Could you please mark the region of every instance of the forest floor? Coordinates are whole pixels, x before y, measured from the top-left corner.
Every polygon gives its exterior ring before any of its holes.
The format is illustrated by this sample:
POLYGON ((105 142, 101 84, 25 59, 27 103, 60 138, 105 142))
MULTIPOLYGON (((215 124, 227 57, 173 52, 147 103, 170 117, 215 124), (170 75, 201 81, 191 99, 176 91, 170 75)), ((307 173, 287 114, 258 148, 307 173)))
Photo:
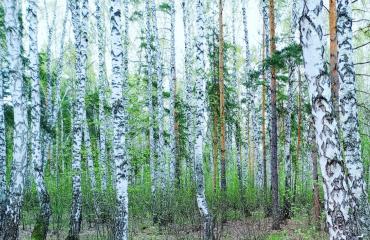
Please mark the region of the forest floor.
MULTIPOLYGON (((229 221, 223 224, 222 228, 217 225, 215 231, 217 239, 228 240, 307 240, 318 240, 329 239, 325 232, 321 231, 316 231, 311 223, 310 218, 306 215, 298 216, 288 220, 281 225, 281 230, 275 231, 271 231, 271 218, 265 218, 257 217, 254 215, 245 219, 229 221)), ((171 225, 160 231, 157 227, 147 224, 141 226, 132 231, 130 238, 134 240, 173 240, 177 239, 182 240, 191 240, 200 239, 200 226, 196 225, 171 225)), ((111 238, 102 236, 94 227, 89 227, 85 225, 80 235, 81 240, 107 240, 111 238)), ((26 226, 20 229, 20 239, 22 240, 31 239, 31 228, 26 226)), ((59 231, 59 238, 55 231, 49 233, 48 238, 49 240, 65 239, 67 231, 59 231)))

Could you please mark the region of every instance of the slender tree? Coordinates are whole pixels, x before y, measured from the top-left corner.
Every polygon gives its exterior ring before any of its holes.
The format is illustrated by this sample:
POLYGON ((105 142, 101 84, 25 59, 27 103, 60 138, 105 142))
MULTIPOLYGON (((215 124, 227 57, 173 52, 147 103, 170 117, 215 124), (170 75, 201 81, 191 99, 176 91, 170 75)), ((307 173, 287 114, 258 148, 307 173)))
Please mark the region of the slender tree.
POLYGON ((73 173, 72 180, 72 202, 70 220, 70 227, 67 239, 78 239, 79 234, 81 227, 82 216, 81 207, 82 203, 81 184, 81 151, 83 127, 85 101, 84 100, 86 79, 87 77, 87 45, 88 41, 87 37, 88 15, 89 12, 88 7, 88 0, 76 1, 70 0, 69 5, 72 17, 72 22, 75 41, 75 46, 77 55, 76 72, 77 79, 76 90, 76 98, 73 110, 73 136, 72 159, 72 169, 73 173))
POLYGON ((20 213, 22 205, 26 164, 27 140, 27 120, 26 99, 23 91, 24 87, 23 75, 23 66, 21 52, 21 30, 19 18, 20 5, 17 1, 9 0, 4 0, 3 2, 5 10, 5 18, 6 40, 8 53, 7 55, 9 83, 12 83, 12 100, 14 116, 14 123, 13 146, 13 157, 11 175, 11 180, 9 185, 9 189, 7 197, 7 204, 5 212, 2 216, 2 226, 0 226, 0 239, 5 239, 14 240, 18 239, 18 231, 20 220, 20 213))
POLYGON ((203 169, 203 132, 205 120, 204 121, 205 103, 205 74, 204 70, 205 66, 205 52, 204 19, 204 0, 197 0, 196 5, 196 31, 198 35, 196 42, 196 66, 195 70, 197 75, 195 84, 196 102, 195 107, 196 105, 195 126, 196 136, 194 149, 195 155, 195 163, 196 195, 198 207, 203 221, 203 239, 212 239, 213 232, 212 221, 212 217, 209 211, 207 202, 205 196, 204 178, 203 169))
POLYGON ((366 183, 364 177, 364 169, 363 162, 361 158, 361 144, 360 140, 358 116, 355 86, 355 71, 353 62, 352 31, 352 3, 347 0, 338 0, 338 4, 337 9, 338 13, 337 26, 337 35, 339 48, 338 57, 339 62, 338 66, 340 87, 339 91, 340 111, 340 118, 343 135, 343 143, 345 164, 348 171, 348 182, 352 195, 352 201, 354 212, 364 238, 370 237, 370 211, 366 183))
POLYGON ((169 142, 170 140, 170 186, 173 187, 175 179, 176 157, 176 143, 175 120, 175 112, 176 90, 176 60, 175 37, 175 30, 176 32, 175 25, 176 16, 175 5, 175 1, 171 0, 170 3, 171 13, 170 11, 171 17, 171 44, 170 73, 170 113, 169 120, 170 118, 169 129, 170 127, 169 133, 170 137, 169 142))
POLYGON ((98 41, 98 74, 99 96, 99 165, 101 169, 101 188, 104 192, 107 188, 107 178, 108 172, 107 174, 106 151, 106 125, 105 120, 106 120, 104 108, 106 87, 105 60, 105 55, 104 20, 103 13, 101 7, 101 0, 96 0, 95 2, 96 10, 95 14, 97 27, 98 41))
POLYGON ((219 97, 220 103, 219 107, 220 109, 220 134, 221 164, 221 190, 225 192, 226 190, 226 146, 225 141, 226 137, 225 118, 225 97, 224 74, 224 47, 223 24, 223 17, 224 5, 223 0, 219 0, 219 44, 219 70, 218 68, 219 74, 219 93, 220 99, 219 97))
MULTIPOLYGON (((3 215, 3 211, 5 210, 6 196, 7 185, 6 180, 6 141, 5 122, 4 109, 5 111, 4 96, 4 87, 5 79, 7 74, 6 72, 7 68, 5 62, 6 64, 6 51, 5 47, 1 41, 0 46, 0 68, 1 66, 0 75, 0 215, 3 215)), ((0 31, 5 32, 5 28, 2 23, 0 26, 0 31)), ((1 228, 1 223, 0 224, 0 230, 1 228)), ((0 220, 1 221, 1 216, 0 220)))
POLYGON ((112 89, 112 98, 113 124, 113 160, 115 164, 116 178, 116 196, 117 206, 115 235, 115 239, 120 240, 124 240, 128 239, 128 162, 126 148, 127 145, 126 140, 126 134, 125 130, 126 126, 125 106, 124 103, 126 103, 123 98, 123 80, 122 82, 123 71, 122 67, 124 50, 122 45, 121 22, 121 4, 119 0, 111 0, 110 14, 111 16, 111 34, 112 48, 111 52, 112 58, 112 81, 111 85, 112 89))
POLYGON ((332 112, 330 82, 325 72, 324 52, 323 25, 323 20, 322 16, 323 4, 323 0, 304 0, 303 13, 300 22, 300 26, 301 42, 303 50, 305 73, 305 77, 309 84, 309 88, 310 102, 312 106, 312 113, 314 120, 316 140, 319 154, 319 159, 323 181, 326 217, 327 226, 329 231, 330 239, 357 239, 356 231, 350 228, 353 222, 353 216, 350 212, 349 191, 345 178, 342 159, 341 159, 337 124, 332 112))
MULTIPOLYGON (((275 66, 271 66, 271 84, 270 82, 271 100, 270 104, 271 106, 271 136, 270 140, 271 148, 271 179, 272 197, 272 201, 273 221, 272 228, 276 230, 280 228, 279 213, 279 196, 278 189, 279 191, 278 182, 277 155, 277 120, 276 97, 276 90, 277 86, 276 73, 275 66)), ((276 50, 275 27, 275 17, 274 0, 269 0, 269 12, 270 34, 270 50, 271 54, 274 54, 276 50)))
POLYGON ((29 0, 28 3, 27 16, 27 20, 29 23, 29 56, 30 64, 29 62, 30 75, 32 80, 31 85, 31 135, 32 157, 34 169, 34 175, 38 197, 40 204, 40 212, 32 234, 32 238, 39 239, 46 239, 51 211, 48 191, 46 189, 41 155, 40 122, 41 118, 40 109, 40 87, 39 64, 38 41, 37 35, 38 23, 38 8, 37 1, 33 0, 29 0))

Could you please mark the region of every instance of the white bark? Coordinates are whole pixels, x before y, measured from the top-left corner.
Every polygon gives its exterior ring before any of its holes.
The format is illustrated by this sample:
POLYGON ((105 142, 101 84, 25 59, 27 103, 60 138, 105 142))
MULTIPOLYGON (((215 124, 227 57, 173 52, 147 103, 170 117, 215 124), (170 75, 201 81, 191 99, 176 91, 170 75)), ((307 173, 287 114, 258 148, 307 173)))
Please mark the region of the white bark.
POLYGON ((175 0, 170 0, 171 16, 171 28, 170 32, 171 36, 171 47, 170 70, 170 113, 169 119, 170 151, 169 157, 170 159, 170 187, 173 188, 175 180, 176 156, 176 147, 175 124, 175 112, 176 90, 176 66, 175 33, 176 29, 175 28, 176 13, 175 8, 175 0))
POLYGON ((189 176, 192 176, 194 160, 194 138, 195 140, 194 131, 194 111, 193 113, 194 105, 194 83, 192 71, 193 54, 190 35, 191 31, 191 25, 189 21, 189 2, 182 0, 183 20, 184 29, 185 49, 185 73, 184 77, 186 82, 186 103, 185 107, 186 123, 186 135, 187 139, 186 146, 188 156, 187 157, 187 162, 186 160, 189 176))
POLYGON ((111 52, 112 60, 112 95, 111 99, 112 103, 113 119, 113 160, 115 164, 116 174, 116 202, 117 200, 116 218, 115 239, 120 240, 124 240, 128 239, 128 162, 126 148, 126 120, 125 111, 126 107, 124 104, 126 103, 123 97, 123 82, 122 77, 124 73, 122 68, 124 51, 122 46, 121 29, 122 24, 121 21, 121 15, 122 13, 120 0, 111 0, 110 15, 111 13, 111 36, 112 48, 111 52))
POLYGON ((106 87, 105 56, 105 45, 104 30, 105 32, 104 23, 104 16, 101 9, 101 0, 95 0, 96 9, 95 16, 96 17, 98 38, 98 74, 99 96, 99 165, 101 169, 101 188, 103 192, 107 189, 107 170, 106 155, 106 120, 104 108, 106 87))
POLYGON ((94 210, 97 216, 101 215, 100 214, 100 210, 99 205, 97 199, 97 192, 96 183, 95 170, 92 152, 90 136, 87 120, 87 116, 85 111, 83 123, 83 130, 84 140, 86 152, 86 156, 88 172, 90 180, 90 185, 93 196, 94 210))
POLYGON ((205 196, 204 178, 203 169, 203 130, 205 126, 205 86, 206 82, 205 75, 205 47, 204 24, 204 0, 196 0, 196 30, 197 34, 196 47, 197 50, 196 55, 196 81, 195 85, 196 99, 195 109, 196 114, 195 119, 195 126, 196 136, 194 149, 195 153, 195 163, 196 195, 198 207, 203 220, 204 229, 203 230, 203 239, 212 239, 212 217, 209 211, 207 202, 205 196))
POLYGON ((344 158, 346 166, 348 170, 348 182, 352 197, 352 206, 362 233, 366 236, 370 237, 370 213, 366 183, 364 179, 364 169, 363 162, 361 158, 361 146, 359 130, 358 113, 355 86, 355 71, 353 61, 353 48, 352 44, 353 40, 352 25, 352 3, 348 0, 338 0, 337 7, 337 29, 338 51, 338 63, 339 83, 340 119, 343 135, 344 158))
POLYGON ((88 41, 87 37, 88 15, 88 0, 82 0, 82 8, 81 5, 81 1, 70 0, 69 6, 72 16, 72 22, 75 41, 75 46, 77 54, 76 72, 77 80, 75 104, 73 108, 73 135, 72 158, 72 169, 73 173, 72 180, 72 192, 73 190, 70 222, 69 237, 74 238, 78 238, 81 226, 81 222, 82 218, 81 213, 82 196, 81 191, 81 151, 84 109, 85 103, 84 99, 86 79, 87 77, 87 45, 88 41))
MULTIPOLYGON (((0 42, 0 68, 1 66, 0 75, 0 215, 2 212, 6 198, 6 192, 7 188, 6 181, 6 138, 5 127, 4 104, 4 88, 6 75, 5 52, 5 47, 0 42)), ((0 25, 0 30, 5 32, 5 28, 0 25)))
POLYGON ((146 0, 145 4, 146 22, 146 48, 147 46, 146 53, 147 66, 148 88, 148 100, 149 122, 149 141, 150 153, 149 158, 151 178, 151 184, 152 202, 155 203, 156 195, 157 180, 157 176, 155 156, 155 151, 154 128, 154 117, 152 89, 153 83, 153 57, 152 44, 151 37, 152 39, 151 26, 151 17, 149 5, 149 0, 146 0))
POLYGON ((20 218, 20 213, 23 199, 24 181, 26 163, 27 141, 27 112, 25 95, 23 94, 24 85, 22 73, 23 69, 23 65, 21 57, 21 32, 19 18, 20 5, 15 0, 4 0, 5 16, 6 38, 8 54, 7 58, 9 66, 9 81, 12 85, 12 100, 14 115, 14 125, 13 158, 12 164, 11 179, 7 201, 7 206, 3 217, 4 221, 4 229, 0 229, 0 237, 2 233, 5 239, 17 239, 18 235, 18 229, 20 218))
POLYGON ((165 168, 166 170, 165 160, 163 152, 164 147, 163 124, 164 115, 163 96, 163 81, 162 64, 162 60, 159 41, 158 28, 156 12, 156 4, 154 0, 151 0, 151 12, 153 23, 153 49, 155 57, 155 61, 157 81, 157 94, 158 110, 157 114, 158 134, 158 143, 156 147, 157 151, 158 162, 159 174, 159 183, 163 192, 165 189, 166 183, 166 179, 165 168))
POLYGON ((27 20, 29 24, 29 65, 31 80, 31 140, 32 156, 34 171, 34 175, 38 197, 41 209, 40 214, 35 230, 40 231, 37 226, 41 224, 41 235, 46 239, 51 211, 49 197, 45 184, 41 151, 40 124, 41 117, 40 104, 40 86, 39 65, 38 40, 37 36, 38 32, 38 8, 37 1, 33 0, 29 0, 28 3, 27 16, 27 20))
POLYGON ((300 22, 301 42, 303 49, 305 76, 309 84, 310 101, 312 105, 312 113, 314 120, 316 136, 316 141, 318 148, 320 165, 323 181, 327 225, 329 230, 330 239, 334 240, 343 239, 357 239, 356 231, 351 226, 354 220, 350 210, 349 191, 344 172, 340 151, 337 122, 333 115, 333 110, 330 102, 331 96, 330 82, 326 72, 324 57, 323 20, 323 0, 304 0, 303 15, 300 22))

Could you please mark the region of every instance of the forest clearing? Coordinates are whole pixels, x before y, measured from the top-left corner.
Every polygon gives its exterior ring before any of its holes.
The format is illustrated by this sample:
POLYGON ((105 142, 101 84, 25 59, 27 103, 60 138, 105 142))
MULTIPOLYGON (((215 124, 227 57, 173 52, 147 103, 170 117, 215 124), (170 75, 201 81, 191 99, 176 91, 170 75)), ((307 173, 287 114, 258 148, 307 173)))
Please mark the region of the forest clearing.
POLYGON ((0 0, 0 240, 170 240, 174 239, 233 240, 370 240, 370 0, 0 0))

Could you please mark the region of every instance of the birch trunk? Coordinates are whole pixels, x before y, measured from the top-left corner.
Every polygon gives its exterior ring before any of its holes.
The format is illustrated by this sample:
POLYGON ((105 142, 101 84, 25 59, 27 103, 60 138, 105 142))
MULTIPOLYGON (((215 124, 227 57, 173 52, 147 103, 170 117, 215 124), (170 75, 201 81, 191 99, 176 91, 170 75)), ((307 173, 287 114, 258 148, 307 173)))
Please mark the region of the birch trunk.
MULTIPOLYGON (((4 44, 0 44, 0 68, 1 66, 0 75, 0 215, 3 215, 3 210, 5 210, 6 196, 7 185, 6 182, 6 134, 5 130, 4 99, 4 87, 6 79, 5 48, 4 44)), ((5 31, 5 27, 0 26, 0 31, 5 31)), ((1 228, 1 223, 0 224, 0 230, 1 228)), ((1 216, 0 221, 1 222, 1 216)))
POLYGON ((107 190, 107 176, 106 149, 106 120, 104 108, 106 87, 105 59, 105 45, 104 30, 105 32, 104 23, 104 16, 101 9, 101 0, 95 0, 96 10, 95 15, 97 24, 98 44, 98 74, 99 96, 99 165, 101 169, 101 188, 103 192, 107 190))
POLYGON ((88 8, 88 0, 82 0, 82 8, 80 0, 76 1, 70 0, 69 5, 72 17, 72 22, 75 41, 75 46, 77 55, 76 72, 77 80, 76 93, 76 97, 74 109, 73 136, 72 159, 72 169, 73 173, 72 180, 72 189, 73 193, 72 198, 72 203, 70 219, 70 227, 68 237, 67 239, 78 239, 81 226, 82 217, 81 208, 82 203, 81 184, 81 150, 84 114, 84 109, 85 103, 84 98, 86 78, 87 78, 86 72, 87 68, 87 44, 88 8))
POLYGON ((95 171, 93 158, 91 144, 90 135, 87 121, 86 110, 85 113, 83 123, 83 131, 84 141, 86 152, 86 156, 88 172, 90 180, 90 185, 93 196, 94 209, 97 217, 99 217, 100 213, 100 210, 99 205, 97 199, 97 193, 95 171))
POLYGON ((338 130, 336 120, 333 116, 333 110, 330 102, 331 96, 330 82, 326 73, 324 58, 323 20, 322 16, 323 4, 323 0, 304 0, 303 13, 300 24, 301 41, 303 52, 305 72, 305 76, 309 84, 309 91, 312 107, 312 114, 314 119, 316 138, 316 143, 318 147, 320 165, 323 181, 327 225, 329 230, 330 239, 357 239, 357 232, 352 228, 353 216, 350 211, 349 192, 344 173, 343 164, 340 153, 338 130))
POLYGON ((196 124, 195 122, 196 136, 194 149, 195 151, 195 165, 196 187, 196 195, 198 207, 203 221, 203 238, 207 240, 212 239, 213 234, 212 219, 205 196, 205 192, 203 168, 203 130, 205 127, 205 121, 204 117, 205 111, 205 84, 206 82, 204 68, 205 70, 205 61, 204 50, 205 46, 204 27, 204 0, 197 0, 196 5, 196 30, 198 37, 196 41, 196 47, 197 51, 196 58, 196 67, 195 69, 197 74, 195 86, 196 98, 196 124))
POLYGON ((175 5, 175 0, 170 0, 171 16, 171 28, 170 32, 171 36, 171 47, 170 70, 170 108, 169 125, 170 131, 169 129, 170 140, 169 138, 170 144, 170 187, 173 188, 175 179, 176 157, 176 145, 175 122, 175 112, 176 90, 176 61, 175 38, 175 30, 176 32, 175 25, 176 16, 175 5))
POLYGON ((366 183, 364 179, 364 169, 363 162, 361 158, 361 146, 359 130, 358 114, 355 85, 355 71, 353 61, 353 48, 352 44, 353 40, 352 23, 352 3, 347 0, 339 0, 337 8, 338 13, 337 24, 337 36, 339 49, 338 54, 338 64, 340 88, 339 92, 340 110, 340 118, 343 135, 344 158, 346 166, 348 170, 348 182, 352 197, 352 208, 357 219, 359 228, 364 238, 370 237, 370 211, 366 183))
POLYGON ((157 152, 158 163, 159 173, 159 183, 161 187, 161 191, 164 191, 166 186, 166 176, 165 171, 166 167, 165 164, 165 160, 163 152, 164 147, 163 124, 164 115, 163 96, 163 81, 162 64, 162 60, 159 41, 158 29, 156 11, 156 4, 154 0, 151 0, 151 14, 153 22, 152 28, 153 32, 153 48, 155 60, 156 73, 157 81, 157 91, 158 111, 157 115, 158 133, 158 145, 156 146, 157 152))
POLYGON ((153 211, 153 222, 155 223, 157 222, 156 209, 156 201, 157 179, 157 174, 156 167, 155 154, 156 148, 155 150, 154 127, 154 121, 153 98, 153 89, 152 91, 153 83, 153 56, 152 46, 151 17, 149 4, 149 0, 146 0, 145 4, 146 22, 146 51, 147 65, 148 87, 148 100, 149 122, 149 143, 150 153, 149 157, 151 180, 152 207, 153 211))
POLYGON ((34 171, 34 175, 38 197, 40 205, 40 212, 36 224, 32 233, 32 238, 39 239, 46 239, 51 211, 49 197, 45 184, 42 159, 41 154, 40 122, 41 118, 40 105, 40 87, 39 64, 39 59, 37 31, 38 27, 38 8, 37 1, 33 0, 29 0, 28 3, 27 16, 27 20, 29 24, 29 65, 31 80, 31 148, 34 171))
POLYGON ((6 40, 8 53, 7 58, 9 66, 9 82, 13 84, 12 93, 12 100, 14 115, 14 125, 13 150, 13 156, 11 176, 11 181, 9 186, 9 190, 7 198, 7 204, 5 212, 3 216, 3 229, 0 229, 0 237, 11 240, 16 240, 18 237, 18 229, 20 221, 20 213, 22 205, 24 185, 24 180, 26 165, 27 141, 27 119, 26 100, 23 91, 24 87, 23 76, 22 77, 23 66, 21 54, 21 31, 19 19, 19 15, 20 7, 16 0, 4 0, 5 16, 6 40))
POLYGON ((119 0, 111 0, 110 15, 111 13, 111 33, 112 49, 111 53, 112 57, 112 96, 113 128, 113 161, 115 162, 116 176, 116 198, 117 204, 115 236, 115 240, 124 240, 128 239, 128 162, 126 148, 126 121, 125 110, 126 108, 123 96, 123 84, 122 77, 124 73, 122 68, 124 52, 121 39, 121 12, 121 4, 119 0))

